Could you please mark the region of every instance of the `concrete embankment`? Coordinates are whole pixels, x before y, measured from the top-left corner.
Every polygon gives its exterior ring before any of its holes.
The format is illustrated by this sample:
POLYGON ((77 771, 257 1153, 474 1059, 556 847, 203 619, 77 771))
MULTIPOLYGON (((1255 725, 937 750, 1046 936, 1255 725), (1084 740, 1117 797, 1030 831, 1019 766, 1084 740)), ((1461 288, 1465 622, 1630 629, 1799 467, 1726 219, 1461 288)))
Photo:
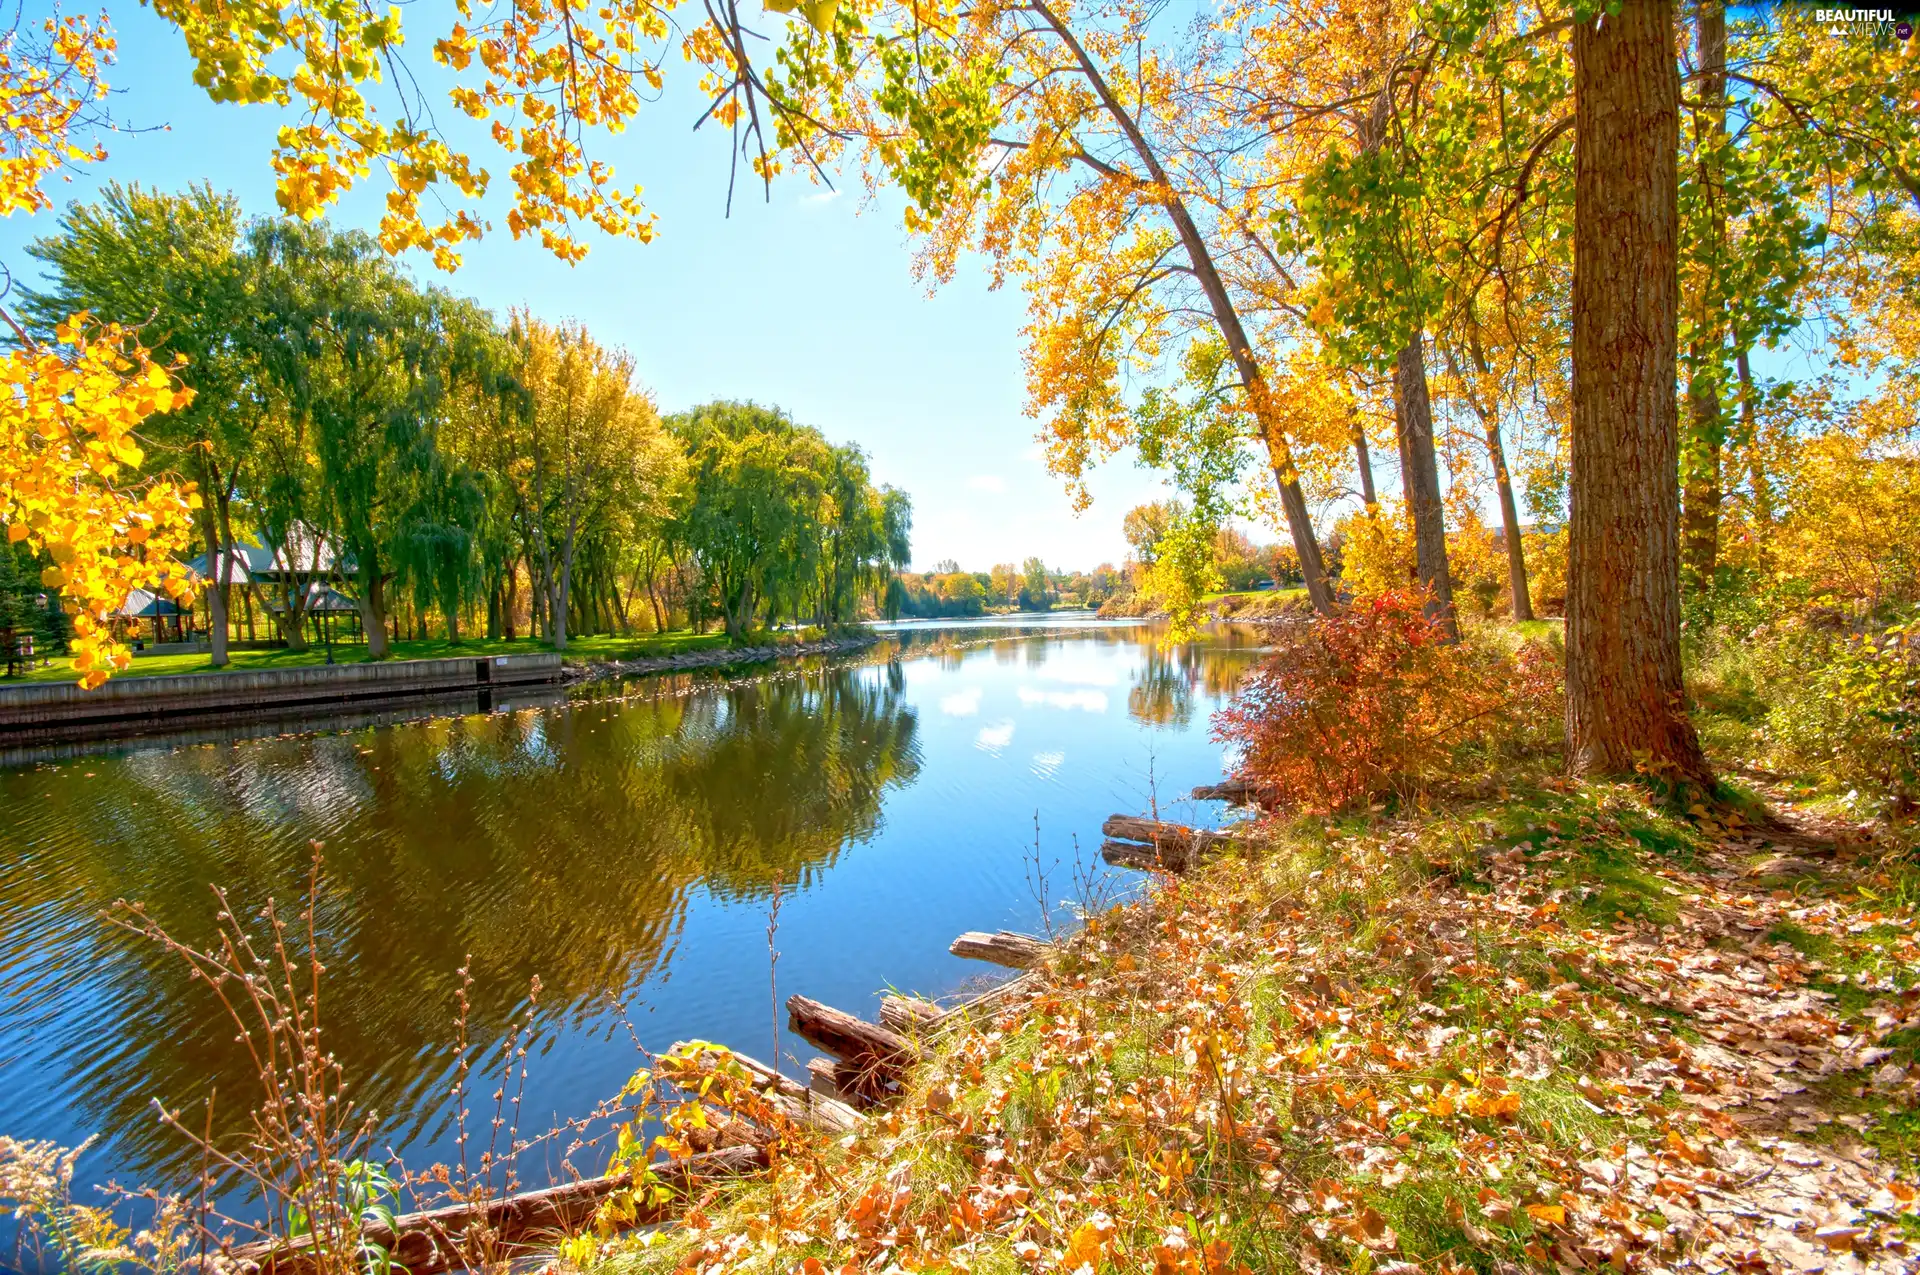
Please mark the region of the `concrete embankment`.
POLYGON ((115 679, 89 692, 72 683, 46 683, 0 688, 0 743, 11 746, 166 733, 285 717, 314 717, 408 702, 479 695, 483 710, 497 691, 559 683, 563 674, 561 658, 552 652, 480 658, 440 659, 115 679))

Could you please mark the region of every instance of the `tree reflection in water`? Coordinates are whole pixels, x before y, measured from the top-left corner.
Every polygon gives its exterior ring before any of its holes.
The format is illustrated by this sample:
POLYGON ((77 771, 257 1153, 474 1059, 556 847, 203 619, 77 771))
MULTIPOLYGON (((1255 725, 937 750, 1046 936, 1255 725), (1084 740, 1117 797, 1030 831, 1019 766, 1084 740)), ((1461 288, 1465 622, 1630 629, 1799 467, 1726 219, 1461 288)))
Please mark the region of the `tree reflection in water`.
POLYGON ((1167 647, 1152 639, 1150 629, 1128 631, 1146 639, 1142 664, 1134 674, 1128 697, 1129 716, 1144 725, 1184 729, 1193 725, 1197 698, 1206 700, 1209 712, 1219 700, 1236 692, 1247 673, 1267 650, 1263 632, 1255 625, 1218 624, 1208 627, 1206 639, 1167 647))
POLYGON ((752 899, 830 867, 844 846, 875 834, 885 790, 917 778, 916 720, 897 664, 816 670, 688 692, 668 684, 635 698, 500 715, 437 719, 398 729, 133 754, 47 771, 0 772, 0 978, 0 1060, 35 1055, 34 1077, 91 1128, 113 1133, 117 1161, 150 1181, 188 1171, 180 1142, 151 1119, 150 1099, 181 1105, 218 1091, 215 1125, 227 1137, 241 1128, 256 1084, 245 1054, 204 987, 153 946, 101 924, 97 913, 117 898, 138 899, 165 928, 190 943, 211 937, 212 881, 249 910, 271 895, 286 908, 303 892, 311 837, 328 843, 318 948, 335 975, 325 988, 325 1034, 364 1107, 411 1117, 382 1131, 394 1145, 437 1133, 459 968, 470 960, 476 990, 468 1029, 478 1045, 499 1041, 534 975, 542 979, 542 1024, 579 1026, 603 1014, 602 995, 646 980, 672 948, 694 883, 724 898, 752 899))

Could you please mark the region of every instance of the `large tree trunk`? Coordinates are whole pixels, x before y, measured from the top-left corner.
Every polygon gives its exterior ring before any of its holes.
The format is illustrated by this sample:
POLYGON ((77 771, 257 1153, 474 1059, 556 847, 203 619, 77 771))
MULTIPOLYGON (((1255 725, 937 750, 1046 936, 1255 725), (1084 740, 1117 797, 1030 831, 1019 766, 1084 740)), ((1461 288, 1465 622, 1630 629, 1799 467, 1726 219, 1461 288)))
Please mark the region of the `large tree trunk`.
POLYGON ((1670 0, 1627 0, 1618 13, 1576 26, 1573 37, 1576 103, 1575 265, 1572 289, 1572 398, 1567 720, 1569 761, 1577 774, 1628 774, 1643 768, 1666 780, 1712 785, 1712 776, 1683 704, 1678 591, 1677 250, 1677 79, 1670 0))
POLYGON ((505 639, 509 641, 517 640, 517 611, 519 596, 519 564, 517 558, 509 561, 506 574, 502 630, 505 639))
POLYGON ((566 650, 567 639, 571 585, 576 542, 576 524, 570 518, 562 549, 560 567, 553 580, 550 602, 551 623, 550 639, 556 650, 566 650))
POLYGON ((658 592, 656 580, 658 555, 647 558, 646 581, 646 588, 654 620, 656 633, 665 633, 667 626, 658 592))
POLYGON ((361 594, 359 604, 363 628, 367 637, 369 658, 375 660, 387 658, 390 648, 386 624, 387 620, 384 596, 384 579, 372 562, 372 555, 367 555, 367 564, 360 567, 361 594))
POLYGON ((1698 248, 1701 278, 1696 288, 1698 310, 1691 335, 1688 428, 1682 452, 1683 491, 1680 559, 1689 584, 1698 590, 1710 585, 1716 569, 1723 494, 1722 461, 1725 427, 1719 378, 1724 337, 1715 279, 1722 265, 1726 230, 1726 213, 1722 176, 1722 150, 1726 141, 1726 26, 1723 0, 1696 0, 1696 25, 1701 111, 1696 117, 1696 181, 1706 210, 1704 232, 1698 248))
POLYGON ((1417 332, 1397 357, 1395 369, 1395 417, 1404 487, 1414 531, 1419 582, 1426 594, 1425 610, 1452 638, 1458 638, 1447 553, 1444 508, 1440 488, 1422 336, 1417 332))
POLYGON ((1495 476, 1502 519, 1508 568, 1512 616, 1517 621, 1530 621, 1535 618, 1530 599, 1530 591, 1521 526, 1497 416, 1489 413, 1485 419, 1486 439, 1495 476))

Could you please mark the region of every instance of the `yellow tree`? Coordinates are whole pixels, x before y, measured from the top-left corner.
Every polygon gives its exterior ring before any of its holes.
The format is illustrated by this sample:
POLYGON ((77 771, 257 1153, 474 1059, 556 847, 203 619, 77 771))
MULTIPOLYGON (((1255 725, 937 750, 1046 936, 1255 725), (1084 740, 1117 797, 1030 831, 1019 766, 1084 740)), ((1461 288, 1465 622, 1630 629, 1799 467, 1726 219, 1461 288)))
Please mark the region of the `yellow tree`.
POLYGON ((840 7, 830 32, 799 26, 782 54, 786 77, 770 87, 789 102, 783 137, 820 155, 852 137, 871 174, 896 180, 913 200, 908 227, 924 236, 923 268, 938 282, 950 277, 963 250, 977 249, 993 260, 995 284, 1016 279, 1028 297, 1027 370, 1029 411, 1042 420, 1050 467, 1078 486, 1089 465, 1141 440, 1131 384, 1185 381, 1207 414, 1229 419, 1272 477, 1311 598, 1323 610, 1333 603, 1301 478, 1300 458, 1273 399, 1274 353, 1246 317, 1256 298, 1236 280, 1227 259, 1246 248, 1240 228, 1208 189, 1213 110, 1203 90, 1229 77, 1217 63, 1223 52, 1204 40, 1171 52, 1157 37, 1152 7, 1115 0, 1079 5, 1032 0, 1016 4, 871 4, 840 7), (1221 379, 1190 383, 1195 367, 1221 379))
MULTIPOLYGON (((152 362, 129 331, 76 316, 60 326, 52 343, 38 342, 0 309, 18 344, 0 364, 0 517, 9 547, 21 542, 52 559, 41 580, 65 595, 74 611, 73 663, 83 686, 94 687, 128 663, 128 653, 112 639, 111 619, 136 587, 187 597, 188 575, 172 556, 188 542, 190 510, 199 504, 191 490, 165 481, 130 482, 145 457, 135 432, 148 417, 186 403, 188 395, 167 369, 152 362)), ((103 158, 103 150, 74 140, 81 129, 104 120, 97 113, 107 88, 100 75, 113 56, 114 43, 105 28, 77 18, 49 19, 35 32, 16 31, 0 45, 0 213, 30 212, 50 205, 42 184, 65 165, 103 158)))
POLYGON ((511 336, 520 353, 519 379, 528 394, 527 408, 517 422, 519 434, 508 473, 531 548, 536 613, 549 640, 560 650, 566 647, 569 604, 579 546, 587 529, 619 510, 645 503, 644 489, 658 483, 671 464, 673 447, 649 396, 633 381, 633 361, 626 352, 601 346, 579 324, 549 325, 524 314, 515 315, 511 336))

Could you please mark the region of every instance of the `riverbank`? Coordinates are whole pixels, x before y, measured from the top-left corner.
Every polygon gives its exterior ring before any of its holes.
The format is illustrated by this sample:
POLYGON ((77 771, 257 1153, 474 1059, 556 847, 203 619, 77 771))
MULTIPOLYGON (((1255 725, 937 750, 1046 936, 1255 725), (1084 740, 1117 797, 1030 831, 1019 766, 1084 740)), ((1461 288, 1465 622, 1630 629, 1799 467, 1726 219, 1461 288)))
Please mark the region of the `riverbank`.
POLYGON ((767 643, 749 647, 721 646, 674 654, 649 655, 628 659, 599 659, 585 664, 569 663, 565 679, 572 685, 630 676, 698 670, 847 653, 866 649, 884 640, 883 635, 863 632, 844 636, 807 642, 767 643))
MULTIPOLYGON (((1310 607, 1304 587, 1268 590, 1212 593, 1202 598, 1196 615, 1200 622, 1232 620, 1239 621, 1274 619, 1310 613, 1310 607)), ((1138 594, 1111 600, 1101 606, 1096 614, 1102 619, 1117 618, 1165 619, 1170 614, 1162 604, 1138 594)))
POLYGON ((1634 785, 1565 783, 1537 773, 1501 794, 1406 818, 1302 819, 1266 825, 1190 876, 1166 878, 1138 905, 1100 912, 993 1018, 924 1046, 906 1097, 849 1138, 782 1148, 775 1176, 708 1189, 680 1229, 593 1245, 588 1265, 612 1275, 674 1270, 1033 1269, 1231 1273, 1246 1270, 1912 1270, 1920 1237, 1914 1176, 1920 1165, 1920 953, 1913 911, 1920 875, 1851 825, 1823 820, 1766 791, 1785 822, 1767 830, 1671 812, 1634 785))
MULTIPOLYGON (((204 651, 136 655, 130 670, 116 674, 114 680, 227 672, 245 672, 329 665, 327 646, 316 644, 300 651, 282 647, 235 649, 226 668, 216 670, 204 651)), ((641 637, 590 635, 572 639, 562 657, 571 662, 632 660, 704 652, 728 646, 726 634, 681 630, 641 637)), ((551 645, 531 638, 503 639, 471 637, 452 642, 444 639, 400 640, 391 643, 387 663, 415 660, 492 657, 552 653, 551 645)), ((46 666, 0 681, 1 686, 78 680, 67 657, 56 657, 46 666)), ((332 665, 370 664, 364 644, 337 643, 332 647, 332 665)))
POLYGON ((244 652, 225 670, 204 667, 205 656, 155 656, 151 672, 117 676, 96 690, 82 691, 68 678, 39 677, 0 684, 0 741, 16 749, 56 744, 101 742, 296 719, 311 724, 363 719, 370 710, 458 700, 466 711, 491 711, 503 691, 523 692, 536 685, 570 686, 641 675, 696 671, 855 652, 882 641, 878 634, 862 633, 827 639, 736 647, 719 642, 629 658, 590 658, 588 651, 553 652, 525 642, 417 643, 411 647, 456 654, 382 660, 345 660, 329 666, 312 658, 315 652, 244 652), (161 672, 189 660, 200 662, 188 671, 161 672))

